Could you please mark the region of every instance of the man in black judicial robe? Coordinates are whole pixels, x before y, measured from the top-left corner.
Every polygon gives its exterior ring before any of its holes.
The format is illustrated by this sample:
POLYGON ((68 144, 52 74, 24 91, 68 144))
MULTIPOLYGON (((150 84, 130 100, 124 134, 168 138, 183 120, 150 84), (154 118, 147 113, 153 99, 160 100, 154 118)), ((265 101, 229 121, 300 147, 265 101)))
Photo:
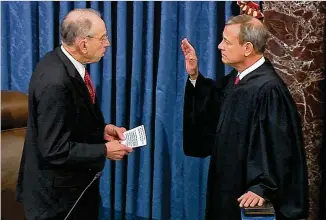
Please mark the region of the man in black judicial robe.
POLYGON ((262 56, 268 37, 268 31, 259 20, 247 15, 241 15, 232 18, 227 22, 223 34, 223 39, 218 48, 222 51, 222 62, 235 68, 231 73, 215 82, 199 73, 196 52, 187 39, 183 40, 181 46, 185 56, 186 69, 189 76, 186 84, 184 110, 184 151, 187 156, 204 157, 211 156, 208 178, 206 209, 206 219, 223 220, 240 220, 240 207, 260 206, 268 200, 272 203, 276 211, 277 219, 295 219, 306 218, 308 211, 308 189, 307 170, 300 119, 294 102, 285 84, 277 74, 269 61, 262 56))

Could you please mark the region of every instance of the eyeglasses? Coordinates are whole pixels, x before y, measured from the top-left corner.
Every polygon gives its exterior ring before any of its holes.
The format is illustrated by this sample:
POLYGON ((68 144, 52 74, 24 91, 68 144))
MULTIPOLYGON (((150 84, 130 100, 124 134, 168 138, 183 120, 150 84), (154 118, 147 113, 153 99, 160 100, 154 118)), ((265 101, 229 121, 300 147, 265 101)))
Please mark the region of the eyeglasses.
POLYGON ((86 36, 89 38, 93 38, 98 40, 102 42, 100 43, 104 43, 103 44, 107 42, 107 40, 110 44, 110 42, 107 35, 104 35, 104 36, 100 38, 94 37, 90 35, 86 36))

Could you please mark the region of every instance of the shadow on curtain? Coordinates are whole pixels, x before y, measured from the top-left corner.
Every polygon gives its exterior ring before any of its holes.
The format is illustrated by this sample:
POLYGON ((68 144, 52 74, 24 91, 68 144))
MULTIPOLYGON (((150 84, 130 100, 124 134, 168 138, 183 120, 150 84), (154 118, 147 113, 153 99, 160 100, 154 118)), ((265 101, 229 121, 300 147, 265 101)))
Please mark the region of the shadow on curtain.
POLYGON ((179 219, 196 220, 204 218, 208 159, 199 159, 184 156, 182 148, 182 117, 184 87, 187 76, 184 67, 184 60, 180 47, 181 40, 186 36, 196 49, 199 58, 200 70, 205 75, 212 78, 223 75, 230 70, 221 63, 217 47, 221 39, 225 20, 233 14, 237 14, 239 10, 235 2, 36 2, 1 2, 1 54, 2 60, 1 71, 2 89, 17 90, 27 92, 30 76, 38 60, 48 52, 60 44, 59 37, 59 23, 71 9, 89 7, 100 11, 107 25, 108 33, 112 44, 102 61, 89 67, 106 122, 129 128, 144 124, 147 132, 148 145, 135 151, 122 162, 107 161, 101 180, 101 189, 102 199, 100 219, 179 219))

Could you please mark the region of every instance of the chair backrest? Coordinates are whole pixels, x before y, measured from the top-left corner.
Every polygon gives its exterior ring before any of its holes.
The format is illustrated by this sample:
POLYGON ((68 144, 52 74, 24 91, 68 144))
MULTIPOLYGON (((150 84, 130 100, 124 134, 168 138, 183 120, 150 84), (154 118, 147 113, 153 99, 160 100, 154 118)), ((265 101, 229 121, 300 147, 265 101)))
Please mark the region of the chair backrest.
POLYGON ((24 219, 23 209, 22 205, 15 200, 16 194, 16 186, 19 168, 25 137, 28 113, 28 98, 26 94, 16 91, 1 91, 1 220, 17 220, 24 219))
POLYGON ((1 130, 13 129, 18 128, 26 127, 27 123, 28 111, 28 99, 27 95, 21 92, 16 91, 12 91, 2 90, 1 93, 1 130))

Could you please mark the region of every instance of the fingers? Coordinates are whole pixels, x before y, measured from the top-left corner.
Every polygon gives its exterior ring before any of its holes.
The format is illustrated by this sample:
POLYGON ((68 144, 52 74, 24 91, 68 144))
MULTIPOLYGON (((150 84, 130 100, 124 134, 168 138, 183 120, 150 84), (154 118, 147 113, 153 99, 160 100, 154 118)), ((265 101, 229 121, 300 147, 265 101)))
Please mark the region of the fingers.
POLYGON ((244 194, 236 200, 238 200, 239 203, 241 201, 246 194, 244 194))
POLYGON ((250 196, 246 193, 247 194, 244 194, 242 199, 240 201, 240 205, 238 206, 243 207, 244 207, 244 205, 247 201, 249 197, 250 196))
POLYGON ((261 198, 260 200, 259 198, 259 201, 258 206, 262 206, 265 200, 261 198))
MULTIPOLYGON (((250 204, 248 205, 251 207, 257 206, 255 205, 259 202, 259 198, 254 198, 250 204)), ((246 204, 245 203, 245 205, 246 205, 246 204)))
POLYGON ((123 159, 124 155, 115 155, 112 157, 108 159, 118 161, 122 159, 123 159))
POLYGON ((184 39, 181 44, 181 48, 183 52, 184 52, 186 48, 185 47, 184 42, 183 44, 184 39))
POLYGON ((122 141, 115 141, 117 140, 113 141, 118 144, 117 145, 116 151, 119 152, 126 152, 127 154, 132 152, 133 150, 133 148, 132 148, 120 143, 122 141))
POLYGON ((117 136, 119 139, 120 140, 125 140, 125 138, 123 134, 126 130, 125 128, 120 128, 116 127, 115 131, 117 135, 117 136))
POLYGON ((109 141, 120 140, 116 138, 116 137, 108 135, 105 135, 104 138, 106 141, 109 141))
POLYGON ((257 205, 258 202, 258 206, 262 206, 264 202, 264 199, 256 194, 252 192, 248 191, 250 192, 248 192, 244 194, 236 200, 241 203, 238 205, 241 207, 253 207, 257 205))
POLYGON ((132 152, 133 150, 133 148, 123 145, 120 146, 123 146, 122 149, 123 150, 126 152, 127 152, 127 154, 132 152))
POLYGON ((106 157, 111 160, 115 160, 117 161, 122 159, 127 155, 130 153, 124 150, 119 150, 121 151, 116 151, 111 153, 111 154, 106 157))
POLYGON ((110 124, 108 125, 106 125, 104 133, 104 139, 109 141, 117 139, 120 140, 124 140, 125 138, 123 134, 126 130, 124 127, 118 127, 114 125, 110 124))
POLYGON ((186 63, 189 62, 191 62, 188 64, 192 64, 192 65, 196 63, 197 61, 197 56, 195 50, 187 40, 185 42, 181 44, 181 48, 183 52, 185 59, 186 63))
POLYGON ((125 150, 120 150, 122 151, 118 151, 117 154, 118 154, 120 159, 121 159, 125 156, 129 154, 129 152, 125 150))
MULTIPOLYGON (((131 151, 132 153, 132 148, 129 149, 131 150, 121 150, 116 152, 117 161, 118 160, 120 160, 124 158, 124 156, 128 155, 131 151)), ((128 146, 127 148, 129 148, 128 146)))
POLYGON ((181 43, 181 48, 185 55, 188 53, 195 51, 194 50, 194 49, 190 43, 189 42, 187 38, 184 38, 181 43))
POLYGON ((189 43, 187 39, 188 38, 184 38, 181 42, 181 47, 184 52, 185 52, 185 51, 187 47, 186 45, 190 44, 189 43))
POLYGON ((122 153, 124 155, 128 155, 129 153, 133 152, 133 148, 127 146, 119 143, 119 146, 118 151, 122 153))
POLYGON ((119 140, 125 140, 125 138, 123 134, 123 132, 118 132, 117 135, 118 133, 119 140))

